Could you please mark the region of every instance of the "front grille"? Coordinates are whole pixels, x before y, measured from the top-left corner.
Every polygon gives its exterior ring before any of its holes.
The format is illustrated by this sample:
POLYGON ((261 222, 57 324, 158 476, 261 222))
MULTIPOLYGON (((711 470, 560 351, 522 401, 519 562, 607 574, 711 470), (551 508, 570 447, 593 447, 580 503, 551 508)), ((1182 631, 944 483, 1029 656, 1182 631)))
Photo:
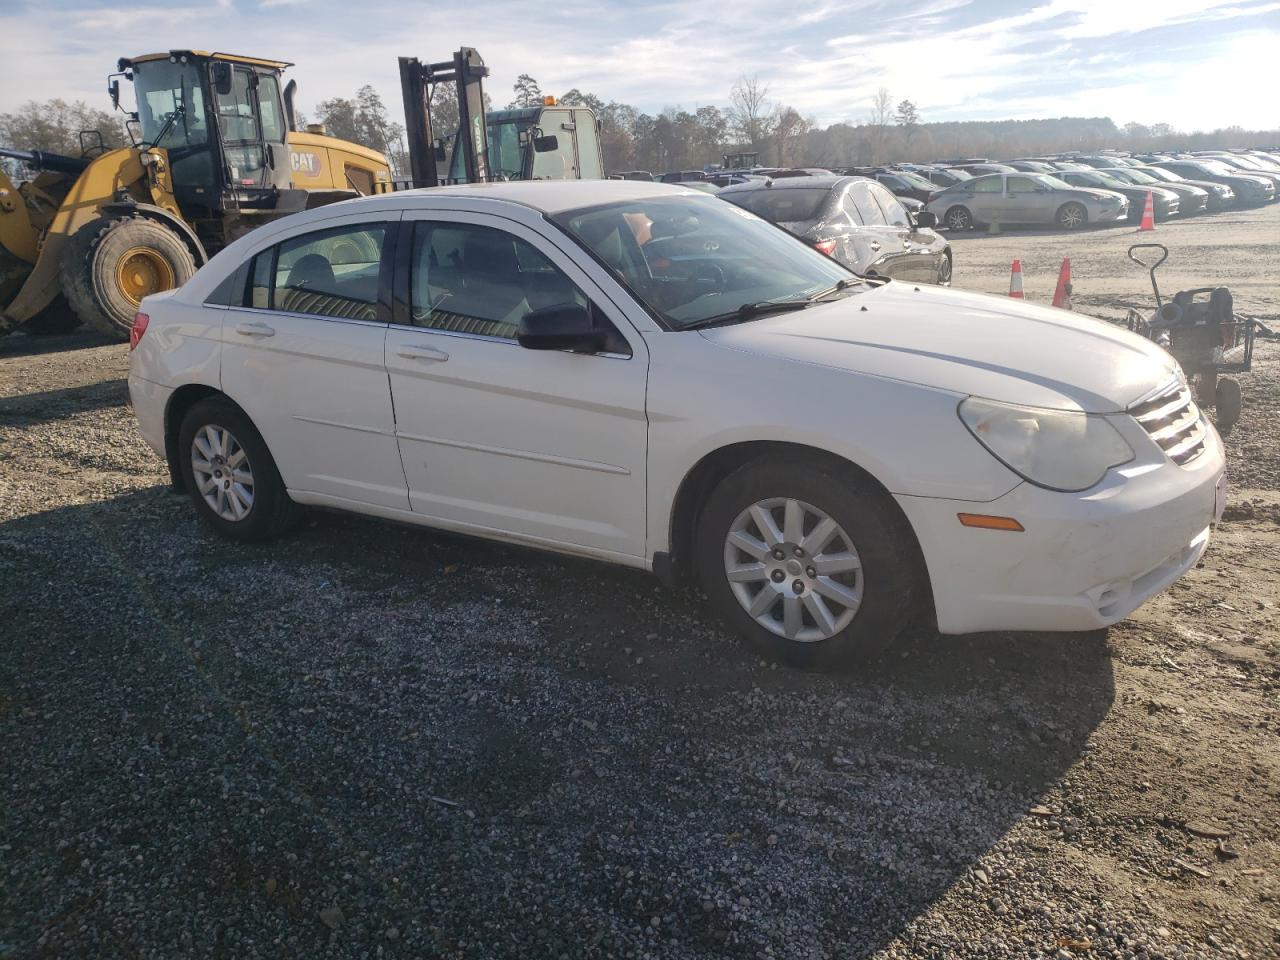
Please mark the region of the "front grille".
POLYGON ((1131 407, 1128 411, 1168 456, 1178 465, 1186 465, 1204 452, 1207 428, 1200 410, 1193 400, 1189 388, 1176 382, 1156 396, 1131 407))

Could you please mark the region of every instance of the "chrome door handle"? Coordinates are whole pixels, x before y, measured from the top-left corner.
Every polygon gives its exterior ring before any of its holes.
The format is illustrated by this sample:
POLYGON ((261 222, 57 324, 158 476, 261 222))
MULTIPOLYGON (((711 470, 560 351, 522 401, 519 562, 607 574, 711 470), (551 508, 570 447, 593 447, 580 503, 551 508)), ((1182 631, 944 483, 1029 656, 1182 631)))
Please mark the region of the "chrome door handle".
POLYGON ((446 361, 450 358, 447 353, 430 347, 417 345, 403 345, 397 348, 397 355, 402 358, 409 359, 416 359, 440 362, 446 361))
POLYGON ((876 241, 869 241, 869 248, 873 251, 877 251, 881 249, 881 244, 876 241))
POLYGON ((239 323, 236 327, 236 332, 243 335, 253 337, 267 337, 274 336, 275 332, 274 328, 264 323, 255 321, 253 322, 245 322, 239 323))

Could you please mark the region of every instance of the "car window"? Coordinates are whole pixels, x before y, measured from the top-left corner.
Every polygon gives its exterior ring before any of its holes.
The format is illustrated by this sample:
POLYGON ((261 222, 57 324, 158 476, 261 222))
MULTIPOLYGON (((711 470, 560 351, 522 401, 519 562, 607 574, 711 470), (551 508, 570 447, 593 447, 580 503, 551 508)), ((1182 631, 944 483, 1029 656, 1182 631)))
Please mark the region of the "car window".
POLYGON ((865 226, 883 226, 888 222, 881 208, 870 195, 867 182, 859 182, 850 187, 846 194, 845 203, 846 209, 856 222, 865 226))
POLYGON ((415 223, 410 284, 410 315, 413 326, 514 340, 522 317, 534 309, 570 303, 590 307, 589 298, 533 245, 505 231, 477 224, 426 221, 415 223))
POLYGON ((877 180, 891 189, 906 189, 907 185, 905 181, 897 176, 885 174, 881 174, 877 176, 877 180))
POLYGON ((1036 191, 1037 187, 1036 182, 1029 177, 1023 176, 1008 176, 1006 181, 1008 193, 1031 193, 1036 191))
POLYGON ((966 185, 967 189, 977 193, 1001 193, 1003 188, 1002 179, 1000 175, 993 175, 989 176, 976 178, 971 182, 966 185))
POLYGON ((248 305, 256 308, 347 319, 377 320, 380 264, 387 227, 384 223, 343 226, 302 234, 257 255, 252 266, 248 305))
POLYGON ((904 227, 909 225, 909 219, 903 206, 889 191, 877 184, 868 184, 868 190, 880 208, 887 223, 892 226, 904 227))
POLYGON ((748 190, 733 191, 724 195, 725 199, 773 223, 806 221, 818 218, 830 192, 829 188, 790 188, 761 187, 748 190))
POLYGON ((805 299, 842 281, 859 283, 849 269, 747 210, 701 194, 648 197, 563 212, 553 219, 623 285, 654 317, 675 330, 708 320, 735 316, 744 304, 805 299))

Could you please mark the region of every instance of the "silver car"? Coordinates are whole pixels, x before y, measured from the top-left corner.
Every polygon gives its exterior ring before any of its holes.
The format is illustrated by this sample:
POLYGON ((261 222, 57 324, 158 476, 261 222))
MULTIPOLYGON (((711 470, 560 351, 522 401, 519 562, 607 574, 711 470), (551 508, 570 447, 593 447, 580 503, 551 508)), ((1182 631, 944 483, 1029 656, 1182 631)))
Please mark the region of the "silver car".
POLYGON ((1053 224, 1065 229, 1076 229, 1086 225, 1123 222, 1128 214, 1129 202, 1122 194, 1102 189, 1074 187, 1051 175, 1032 173, 998 174, 978 177, 956 184, 933 195, 925 209, 936 216, 939 223, 954 231, 967 230, 985 224, 1016 225, 1030 224, 1043 225, 1053 224))

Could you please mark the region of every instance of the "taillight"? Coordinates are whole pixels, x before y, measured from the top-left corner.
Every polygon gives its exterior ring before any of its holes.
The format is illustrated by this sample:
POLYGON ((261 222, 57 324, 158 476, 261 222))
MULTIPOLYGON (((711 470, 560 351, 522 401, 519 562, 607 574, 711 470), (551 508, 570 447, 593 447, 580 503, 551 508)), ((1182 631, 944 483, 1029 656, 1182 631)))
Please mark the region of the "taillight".
POLYGON ((145 313, 140 312, 136 313, 130 335, 130 351, 136 348, 140 340, 145 333, 149 323, 149 316, 145 313))
POLYGON ((830 257, 834 256, 837 244, 836 240, 831 240, 817 241, 814 245, 817 250, 830 257))
POLYGON ((934 191, 929 194, 927 198, 926 203, 932 203, 939 195, 940 191, 934 191))

